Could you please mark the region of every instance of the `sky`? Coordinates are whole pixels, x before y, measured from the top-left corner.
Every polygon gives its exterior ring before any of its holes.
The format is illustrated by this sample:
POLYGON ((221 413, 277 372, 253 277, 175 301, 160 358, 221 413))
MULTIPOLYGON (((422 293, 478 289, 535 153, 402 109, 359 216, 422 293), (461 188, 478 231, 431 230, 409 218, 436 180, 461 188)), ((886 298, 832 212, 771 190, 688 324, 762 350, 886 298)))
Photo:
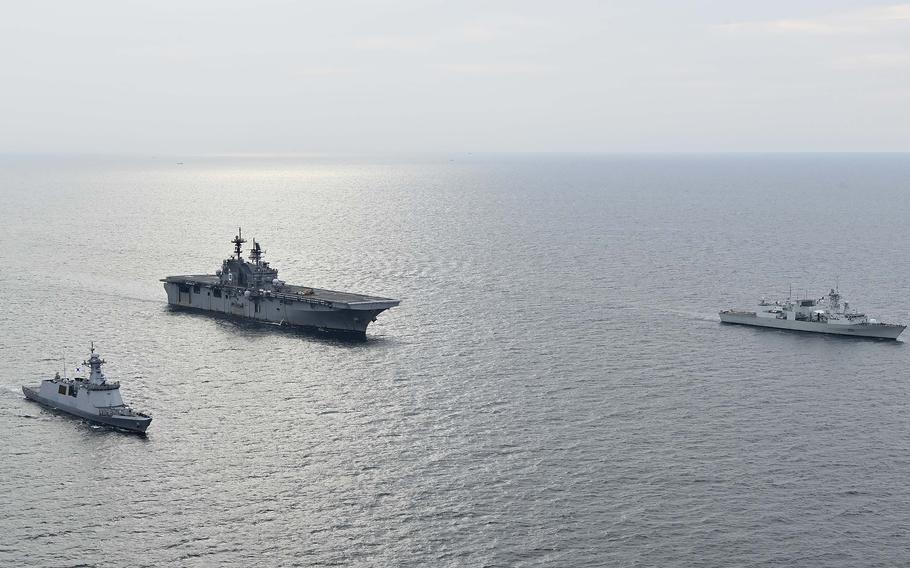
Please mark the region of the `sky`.
POLYGON ((737 152, 910 151, 910 4, 830 0, 678 1, 367 1, 87 0, 83 2, 34 0, 0 5, 0 153, 115 153, 176 155, 455 152, 737 152))

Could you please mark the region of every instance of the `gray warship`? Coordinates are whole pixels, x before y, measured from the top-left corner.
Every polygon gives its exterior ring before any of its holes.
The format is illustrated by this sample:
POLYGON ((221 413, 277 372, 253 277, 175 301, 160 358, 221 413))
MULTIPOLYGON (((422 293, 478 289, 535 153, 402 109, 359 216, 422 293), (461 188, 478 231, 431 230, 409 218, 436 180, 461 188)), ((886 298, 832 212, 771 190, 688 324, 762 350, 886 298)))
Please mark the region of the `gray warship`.
POLYGON ((90 374, 88 378, 61 378, 58 372, 53 379, 44 380, 35 388, 23 386, 22 390, 26 398, 50 408, 81 418, 93 423, 105 425, 132 432, 145 433, 153 418, 145 413, 135 411, 121 399, 120 382, 108 382, 100 368, 105 362, 95 353, 93 343, 89 360, 82 363, 90 367, 90 374))
POLYGON ((278 271, 263 260, 264 252, 254 238, 247 262, 242 256, 242 245, 246 242, 239 228, 237 236, 231 241, 234 245, 234 255, 224 260, 221 269, 212 274, 170 276, 163 279, 169 305, 207 312, 214 312, 277 324, 294 326, 348 337, 365 338, 367 326, 383 311, 399 305, 400 300, 287 284, 278 278, 278 271))
POLYGON ((851 308, 835 287, 826 295, 818 299, 789 299, 777 301, 760 300, 756 309, 752 310, 729 309, 719 312, 721 322, 762 327, 799 331, 884 339, 896 339, 907 327, 901 324, 883 323, 851 308))

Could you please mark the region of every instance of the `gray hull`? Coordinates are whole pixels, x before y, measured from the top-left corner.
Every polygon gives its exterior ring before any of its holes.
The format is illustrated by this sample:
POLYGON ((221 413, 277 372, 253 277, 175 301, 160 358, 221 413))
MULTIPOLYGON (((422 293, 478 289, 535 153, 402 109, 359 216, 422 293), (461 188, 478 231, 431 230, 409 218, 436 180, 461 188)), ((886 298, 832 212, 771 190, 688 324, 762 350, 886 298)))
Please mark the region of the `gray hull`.
POLYGON ((751 313, 720 312, 720 318, 722 322, 727 323, 786 330, 869 338, 888 339, 896 340, 906 327, 902 325, 876 323, 832 324, 824 322, 816 322, 780 319, 771 317, 760 317, 751 313))
MULTIPOLYGON (((223 287, 220 296, 215 295, 212 284, 197 286, 185 286, 189 291, 181 291, 181 283, 176 281, 165 281, 164 285, 170 305, 195 311, 216 313, 268 323, 292 326, 335 334, 361 338, 365 337, 368 325, 375 320, 376 316, 392 305, 397 305, 398 301, 346 294, 343 299, 353 298, 358 301, 334 301, 316 297, 290 297, 286 295, 261 295, 251 298, 240 295, 229 295, 223 287)), ((198 282, 203 277, 196 277, 198 282)))
POLYGON ((150 424, 152 419, 149 417, 137 417, 133 418, 113 416, 92 415, 76 408, 61 405, 42 397, 33 389, 23 386, 22 390, 27 399, 31 400, 44 406, 67 414, 78 417, 93 423, 109 426, 128 431, 140 433, 145 433, 150 424))

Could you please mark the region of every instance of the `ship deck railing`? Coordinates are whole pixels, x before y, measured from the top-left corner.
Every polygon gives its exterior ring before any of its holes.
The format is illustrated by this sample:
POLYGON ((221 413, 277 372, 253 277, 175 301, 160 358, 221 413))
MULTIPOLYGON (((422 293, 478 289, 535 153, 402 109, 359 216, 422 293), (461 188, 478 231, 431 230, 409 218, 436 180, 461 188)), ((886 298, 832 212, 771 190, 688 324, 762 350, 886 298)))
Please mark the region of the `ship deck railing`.
POLYGON ((313 304, 322 305, 328 307, 333 307, 334 303, 328 300, 317 298, 302 292, 296 292, 292 293, 260 289, 259 291, 260 295, 267 297, 273 297, 281 300, 296 301, 301 301, 313 304))
MULTIPOLYGON (((253 294, 260 296, 278 298, 286 301, 301 302, 333 308, 344 307, 352 307, 362 303, 387 303, 392 302, 398 306, 398 301, 389 298, 286 284, 280 289, 276 290, 263 287, 256 289, 247 289, 253 294)), ((208 287, 220 287, 228 289, 234 288, 239 289, 244 287, 234 284, 223 285, 217 275, 180 275, 167 277, 160 280, 161 282, 177 284, 194 285, 202 285, 208 287)), ((262 286, 266 283, 255 283, 254 286, 262 286)))
POLYGON ((144 413, 133 410, 131 407, 125 404, 106 407, 96 407, 100 416, 127 416, 150 417, 150 416, 144 413))
POLYGON ((96 384, 83 380, 83 384, 82 386, 88 390, 112 390, 119 389, 120 385, 119 381, 111 382, 107 382, 100 384, 96 384))

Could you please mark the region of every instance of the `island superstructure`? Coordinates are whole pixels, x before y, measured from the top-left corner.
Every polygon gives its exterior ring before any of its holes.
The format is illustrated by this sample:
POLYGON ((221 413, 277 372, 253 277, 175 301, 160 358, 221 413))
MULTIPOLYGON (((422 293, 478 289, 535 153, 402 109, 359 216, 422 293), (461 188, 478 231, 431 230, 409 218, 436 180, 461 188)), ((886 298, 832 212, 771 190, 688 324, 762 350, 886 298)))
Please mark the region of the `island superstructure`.
POLYGON ((721 322, 728 323, 800 331, 885 339, 896 339, 905 329, 905 325, 880 322, 852 309, 836 288, 820 299, 789 299, 780 301, 769 301, 762 299, 755 310, 744 310, 732 309, 719 312, 721 322))
POLYGON ((27 398, 48 407, 95 423, 133 432, 145 433, 153 418, 145 413, 135 411, 123 401, 120 392, 120 382, 107 382, 101 368, 105 361, 98 356, 92 343, 90 358, 82 363, 90 367, 89 378, 61 378, 58 372, 53 379, 43 380, 37 388, 23 386, 22 391, 27 398))
POLYGON ((248 261, 242 257, 242 245, 246 242, 239 228, 237 236, 231 241, 234 245, 234 255, 224 260, 220 269, 213 274, 168 276, 162 280, 170 305, 196 310, 226 314, 255 320, 318 330, 330 333, 365 338, 367 326, 383 311, 399 305, 400 300, 287 284, 278 278, 278 271, 262 259, 265 253, 253 238, 248 261))

